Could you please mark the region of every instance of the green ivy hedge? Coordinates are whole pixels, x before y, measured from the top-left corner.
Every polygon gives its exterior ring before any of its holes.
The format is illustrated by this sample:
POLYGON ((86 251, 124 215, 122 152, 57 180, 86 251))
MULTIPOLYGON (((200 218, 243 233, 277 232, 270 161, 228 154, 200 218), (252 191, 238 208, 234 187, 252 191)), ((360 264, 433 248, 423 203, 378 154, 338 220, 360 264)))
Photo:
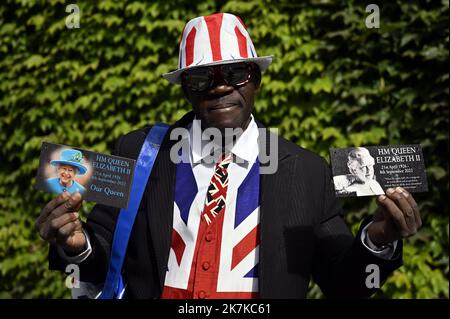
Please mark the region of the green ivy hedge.
MULTIPOLYGON (((66 1, 4 0, 0 7, 0 298, 69 297, 63 275, 47 270, 47 247, 34 230, 34 222, 43 206, 52 196, 34 189, 40 146, 45 141, 77 146, 100 152, 110 152, 119 135, 157 121, 172 123, 190 109, 179 88, 161 79, 161 75, 177 66, 179 35, 186 21, 193 17, 218 11, 236 13, 245 21, 260 55, 275 55, 275 61, 264 75, 255 107, 256 116, 269 127, 278 127, 283 136, 328 158, 328 148, 361 145, 420 143, 423 147, 430 187, 429 193, 416 195, 425 223, 419 234, 405 241, 404 265, 390 277, 377 297, 390 298, 449 298, 448 273, 448 109, 449 87, 448 63, 449 35, 449 1, 390 1, 380 5, 380 29, 367 29, 364 23, 367 15, 364 3, 356 1, 305 1, 299 4, 288 1, 253 0, 241 1, 77 1, 81 11, 80 29, 66 29, 66 1)), ((355 232, 361 219, 371 213, 376 205, 372 198, 343 200, 347 220, 355 232)), ((310 298, 322 297, 317 286, 311 285, 310 298)), ((90 202, 81 213, 84 219, 91 206, 90 202)))

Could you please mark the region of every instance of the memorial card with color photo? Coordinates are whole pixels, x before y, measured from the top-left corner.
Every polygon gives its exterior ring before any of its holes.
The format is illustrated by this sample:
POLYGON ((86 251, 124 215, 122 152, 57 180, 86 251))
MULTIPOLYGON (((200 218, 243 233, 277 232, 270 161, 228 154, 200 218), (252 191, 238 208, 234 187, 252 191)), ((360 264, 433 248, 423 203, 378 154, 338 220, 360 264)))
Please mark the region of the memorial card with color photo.
POLYGON ((412 193, 428 191, 428 186, 423 155, 421 145, 396 145, 343 148, 330 148, 330 156, 335 192, 337 197, 358 196, 371 196, 384 194, 384 191, 388 188, 402 187, 412 193))
POLYGON ((128 204, 130 192, 136 161, 131 159, 88 151, 81 149, 58 144, 43 142, 41 149, 40 160, 37 176, 36 188, 52 193, 59 194, 66 191, 72 193, 79 192, 85 200, 121 208, 126 208, 128 204))

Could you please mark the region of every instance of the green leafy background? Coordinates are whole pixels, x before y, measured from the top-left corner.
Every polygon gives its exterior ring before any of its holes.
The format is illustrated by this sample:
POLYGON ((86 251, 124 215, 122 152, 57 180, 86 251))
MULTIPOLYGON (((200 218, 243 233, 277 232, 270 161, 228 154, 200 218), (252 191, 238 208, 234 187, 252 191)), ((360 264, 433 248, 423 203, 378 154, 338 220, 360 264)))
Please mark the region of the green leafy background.
MULTIPOLYGON (((69 291, 65 287, 63 274, 47 271, 47 246, 34 230, 34 222, 43 206, 52 196, 35 190, 34 186, 41 142, 46 141, 81 147, 100 152, 110 152, 119 135, 158 121, 172 123, 190 109, 179 87, 170 84, 160 76, 177 66, 179 37, 185 22, 193 17, 220 11, 238 14, 246 23, 259 55, 275 54, 275 60, 263 77, 261 89, 255 105, 256 116, 267 126, 279 128, 281 135, 328 158, 328 148, 361 145, 420 143, 423 147, 430 188, 428 193, 415 195, 422 211, 424 226, 417 235, 405 241, 404 265, 391 276, 375 298, 449 298, 448 275, 448 191, 449 1, 414 1, 394 0, 380 4, 380 29, 365 28, 366 3, 354 1, 271 1, 267 0, 227 1, 76 1, 81 10, 80 29, 66 29, 66 1, 4 0, 0 6, 0 298, 69 298, 69 291)), ((373 197, 343 200, 347 220, 355 232, 361 219, 371 213, 376 206, 373 197)), ((323 296, 317 286, 311 284, 310 299, 323 296)), ((88 202, 81 215, 85 218, 93 204, 88 202)))

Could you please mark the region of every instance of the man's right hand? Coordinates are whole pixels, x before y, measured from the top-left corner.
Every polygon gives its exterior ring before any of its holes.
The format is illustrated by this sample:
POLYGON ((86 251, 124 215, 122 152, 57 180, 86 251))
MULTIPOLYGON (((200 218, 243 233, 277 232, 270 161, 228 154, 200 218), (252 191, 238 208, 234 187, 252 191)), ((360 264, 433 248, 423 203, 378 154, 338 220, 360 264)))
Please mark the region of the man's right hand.
POLYGON ((82 204, 82 199, 80 194, 78 193, 71 195, 67 192, 64 192, 49 202, 43 209, 35 224, 36 229, 42 238, 51 244, 59 246, 67 252, 74 255, 82 253, 86 248, 86 238, 82 230, 82 226, 80 221, 78 212, 82 204))

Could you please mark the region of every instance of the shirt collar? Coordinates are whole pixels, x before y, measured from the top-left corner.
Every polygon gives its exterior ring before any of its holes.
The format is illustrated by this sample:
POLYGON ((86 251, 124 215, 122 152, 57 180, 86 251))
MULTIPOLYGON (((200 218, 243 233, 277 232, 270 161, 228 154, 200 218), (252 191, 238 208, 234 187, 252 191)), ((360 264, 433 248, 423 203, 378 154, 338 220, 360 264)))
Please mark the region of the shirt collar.
MULTIPOLYGON (((239 138, 238 137, 231 149, 231 152, 240 159, 246 162, 252 161, 258 152, 258 141, 259 133, 257 125, 252 114, 251 119, 247 127, 239 138)), ((189 130, 190 146, 191 150, 192 162, 194 164, 199 163, 206 157, 210 155, 205 147, 211 141, 201 140, 201 131, 200 121, 194 118, 189 130), (198 137, 196 142, 194 142, 194 132, 198 137)))

